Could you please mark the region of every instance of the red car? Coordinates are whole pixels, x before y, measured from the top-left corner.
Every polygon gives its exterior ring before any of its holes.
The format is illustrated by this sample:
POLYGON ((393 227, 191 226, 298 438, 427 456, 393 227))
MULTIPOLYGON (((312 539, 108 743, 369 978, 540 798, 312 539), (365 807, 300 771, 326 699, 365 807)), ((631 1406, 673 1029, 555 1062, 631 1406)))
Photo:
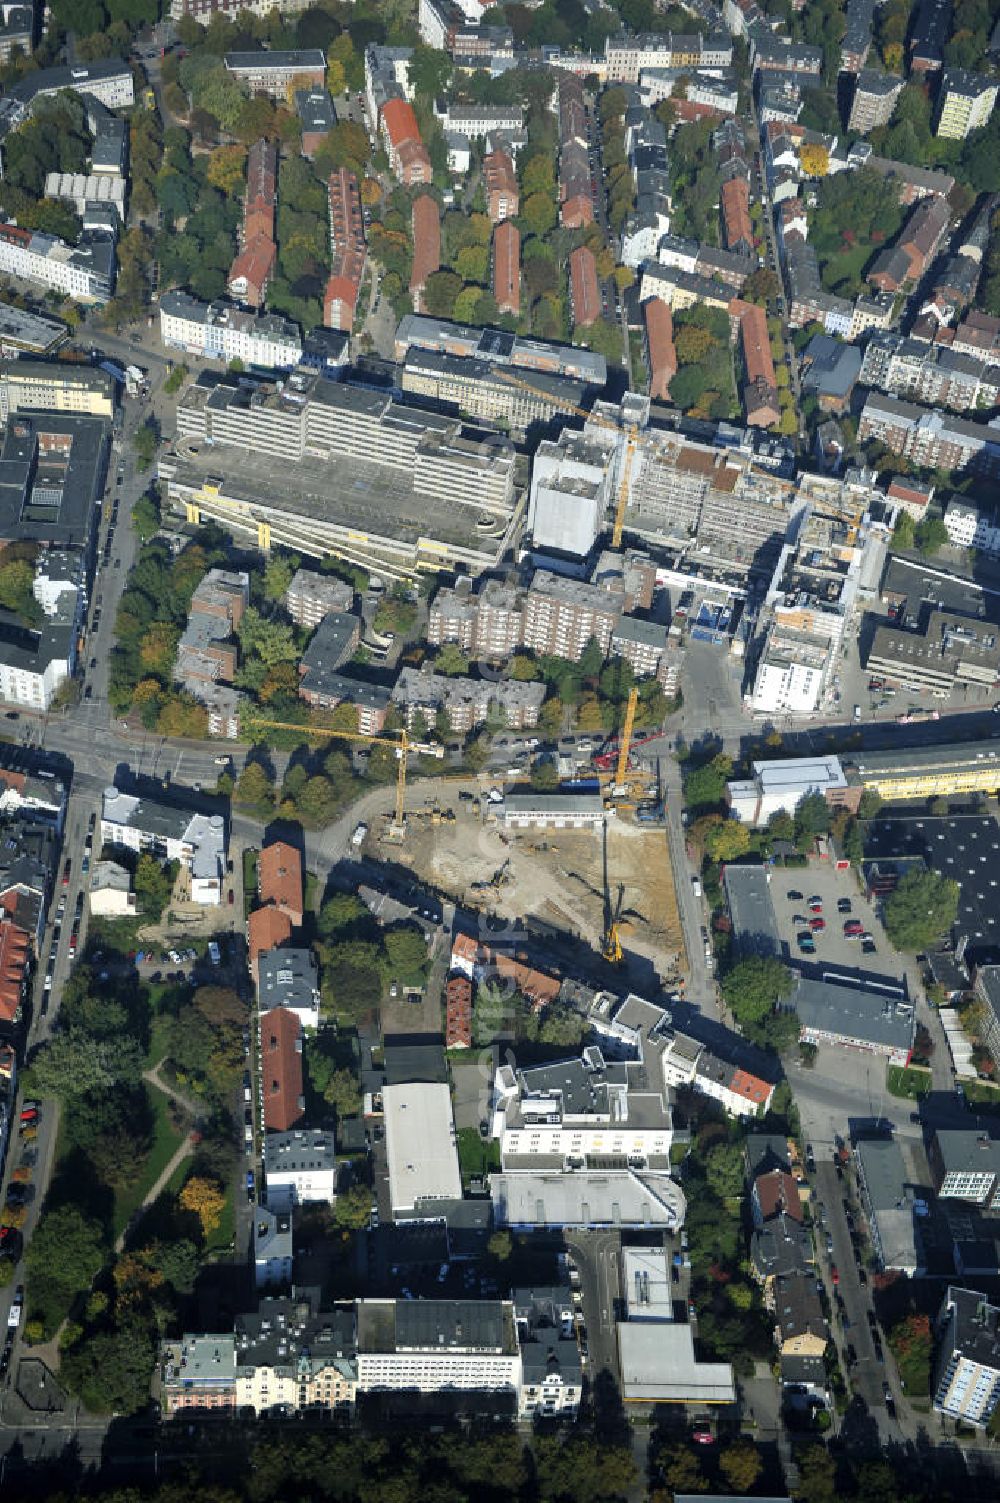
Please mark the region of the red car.
POLYGON ((818 932, 824 930, 826 926, 825 921, 822 917, 814 917, 809 920, 809 928, 814 932, 818 932))
POLYGON ((706 1446, 714 1444, 714 1437, 711 1432, 703 1430, 699 1430, 692 1433, 692 1439, 695 1443, 706 1446))
POLYGON ((70 877, 71 867, 71 862, 68 858, 65 863, 62 875, 62 884, 64 887, 68 886, 70 877))
POLYGON ((835 1264, 831 1266, 831 1278, 834 1285, 835 1286, 839 1285, 839 1272, 837 1267, 835 1264))
POLYGON ((857 919, 846 920, 843 926, 843 932, 845 937, 852 938, 860 936, 863 932, 863 925, 861 921, 857 919))

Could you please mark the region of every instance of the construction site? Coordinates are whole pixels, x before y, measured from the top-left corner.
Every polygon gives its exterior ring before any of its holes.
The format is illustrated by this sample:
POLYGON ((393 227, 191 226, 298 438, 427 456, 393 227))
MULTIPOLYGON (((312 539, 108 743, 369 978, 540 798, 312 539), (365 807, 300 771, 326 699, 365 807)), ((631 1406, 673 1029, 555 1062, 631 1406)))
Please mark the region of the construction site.
POLYGON ((405 865, 430 886, 468 910, 523 926, 540 937, 576 941, 615 962, 614 941, 617 937, 625 964, 634 955, 671 984, 685 965, 683 941, 665 829, 645 827, 609 813, 602 835, 583 830, 505 831, 491 813, 488 801, 459 804, 452 819, 444 808, 435 819, 412 810, 408 818, 405 865))

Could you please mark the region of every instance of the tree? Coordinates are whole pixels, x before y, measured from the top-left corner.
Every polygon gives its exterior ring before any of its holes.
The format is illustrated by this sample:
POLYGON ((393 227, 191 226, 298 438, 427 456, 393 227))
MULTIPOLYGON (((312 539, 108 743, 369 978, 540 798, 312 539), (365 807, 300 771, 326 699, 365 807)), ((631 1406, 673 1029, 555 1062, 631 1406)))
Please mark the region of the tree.
POLYGON ((949 539, 947 529, 942 519, 938 517, 925 517, 916 527, 914 536, 916 545, 923 556, 927 557, 932 556, 948 543, 949 539))
POLYGON ((217 1180, 196 1174, 188 1179, 181 1191, 178 1200, 181 1209, 197 1216, 201 1226, 202 1234, 206 1238, 220 1226, 227 1198, 217 1180))
POLYGON ((150 468, 155 458, 158 441, 158 432, 152 421, 147 419, 135 432, 133 439, 133 444, 137 458, 137 462, 139 470, 145 470, 150 468))
POLYGON ((97 1096, 136 1084, 140 1080, 143 1064, 143 1051, 137 1040, 126 1032, 107 1039, 94 1037, 79 1027, 60 1028, 36 1053, 25 1073, 26 1084, 33 1094, 56 1097, 64 1102, 88 1095, 97 1096))
POLYGON ((78 1394, 90 1411, 96 1413, 133 1414, 149 1403, 149 1375, 156 1361, 156 1342, 150 1326, 144 1321, 131 1319, 119 1329, 94 1333, 85 1337, 64 1354, 59 1371, 71 1390, 78 1394))
POLYGON ((337 1197, 334 1210, 334 1223, 345 1232, 360 1230, 367 1226, 371 1216, 373 1203, 372 1192, 366 1186, 354 1185, 340 1192, 337 1197))
POLYGON ((795 812, 795 838, 801 842, 809 842, 818 836, 828 833, 830 826, 830 808, 822 794, 815 791, 804 795, 798 802, 795 812))
POLYGON ((159 529, 160 523, 160 515, 159 508, 155 500, 150 495, 142 495, 133 506, 131 519, 133 528, 141 543, 146 543, 154 536, 159 529))
POLYGON ((357 1077, 350 1069, 342 1068, 332 1072, 323 1089, 324 1100, 334 1107, 339 1117, 347 1117, 356 1115, 360 1112, 362 1103, 360 1087, 357 1077))
POLYGON ((386 931, 384 938, 385 959, 383 969, 387 979, 398 981, 405 985, 422 986, 426 978, 428 966, 427 944, 422 930, 416 925, 407 924, 386 931))
POLYGON ((427 313, 434 317, 451 318, 456 299, 463 289, 462 279, 452 271, 442 270, 433 273, 428 277, 423 298, 423 305, 427 313))
POLYGON ((677 328, 674 343, 678 361, 682 364, 696 364, 703 361, 716 342, 710 330, 698 324, 686 323, 677 328))
POLYGON ((516 654, 509 661, 508 670, 510 677, 518 681, 535 681, 539 676, 539 671, 534 659, 523 654, 516 654))
POLYGON ((699 810, 721 805, 724 796, 726 783, 732 774, 733 766, 732 760, 726 753, 719 753, 706 763, 687 767, 684 778, 684 792, 685 802, 689 810, 699 810))
POLYGON ((742 1193, 744 1182, 744 1171, 741 1147, 737 1144, 722 1143, 713 1147, 706 1156, 705 1166, 706 1180, 711 1189, 722 1199, 730 1199, 738 1196, 742 1193))
POLYGON ((774 957, 750 956, 736 965, 723 979, 721 989, 726 1002, 739 1024, 761 1022, 792 989, 792 977, 786 966, 774 957))
POLYGON ((884 918, 886 930, 893 945, 902 951, 921 952, 933 947, 954 924, 958 913, 959 887, 957 882, 928 869, 914 869, 902 877, 895 889, 884 901, 884 918))
POLYGON ((281 662, 297 662, 299 655, 293 627, 279 621, 266 618, 252 605, 245 612, 239 624, 238 635, 244 653, 257 657, 269 667, 281 662))
POLYGON ((761 267, 754 271, 747 280, 744 289, 744 295, 747 299, 764 304, 773 301, 778 295, 780 291, 780 283, 776 273, 765 267, 761 267))
POLYGON ((706 852, 717 862, 725 862, 734 861, 748 852, 750 845, 750 833, 746 825, 735 819, 728 819, 710 831, 705 841, 706 852))
POLYGON ((795 825, 793 817, 787 810, 782 809, 774 812, 769 818, 767 824, 767 833, 773 841, 793 841, 795 833, 795 825))
POLYGON ((318 922, 318 931, 321 938, 328 941, 349 933, 360 925, 368 917, 368 911, 362 900, 352 893, 335 893, 323 905, 320 911, 318 922))
POLYGON ((733 1492, 741 1495, 751 1493, 763 1468, 763 1462, 759 1452, 750 1440, 741 1439, 728 1446, 721 1451, 719 1458, 720 1467, 733 1492))
POLYGON ((218 148, 210 154, 206 171, 206 181, 225 195, 238 197, 244 192, 247 152, 244 146, 225 146, 218 148))
POLYGON ((881 809, 882 803, 881 795, 874 789, 865 789, 861 795, 858 808, 858 817, 863 820, 869 820, 875 817, 881 809))
POLYGON ((548 760, 536 764, 532 769, 530 779, 532 788, 541 792, 552 792, 558 787, 559 779, 558 771, 553 762, 548 760))
POLYGON ((501 1263, 508 1261, 513 1250, 513 1239, 509 1230, 502 1229, 491 1234, 487 1244, 487 1249, 489 1256, 501 1263))
POLYGON ((106 1248, 105 1236, 99 1223, 87 1217, 80 1208, 70 1203, 42 1213, 25 1255, 25 1265, 33 1300, 37 1300, 49 1313, 65 1313, 74 1297, 89 1288, 103 1261, 106 1248))
POLYGON ((430 46, 418 45, 407 63, 408 82, 419 99, 433 101, 445 91, 452 74, 452 63, 448 54, 430 46))
POLYGON ((178 864, 173 862, 164 866, 150 853, 142 853, 138 858, 135 875, 135 889, 138 906, 144 917, 155 924, 170 900, 178 864))
POLYGON ((555 204, 551 195, 546 193, 537 192, 529 195, 521 207, 521 217, 526 233, 540 237, 548 235, 555 227, 557 215, 555 204))
POLYGON ((264 769, 257 761, 247 762, 236 783, 234 794, 237 803, 253 807, 269 807, 273 804, 274 794, 273 783, 264 769))
POLYGON ((455 643, 444 643, 438 651, 433 665, 436 672, 449 676, 467 676, 470 668, 470 660, 455 643))
POLYGON ((291 583, 295 570, 292 561, 284 555, 274 555, 267 562, 264 573, 264 592, 267 599, 273 603, 278 603, 283 599, 291 583))
POLYGON ((894 550, 907 551, 914 549, 916 527, 913 519, 907 512, 900 510, 894 528, 892 542, 894 550))
POLYGON ((804 143, 800 149, 799 156, 801 168, 808 177, 822 178, 826 176, 829 170, 829 153, 827 148, 820 143, 804 143))

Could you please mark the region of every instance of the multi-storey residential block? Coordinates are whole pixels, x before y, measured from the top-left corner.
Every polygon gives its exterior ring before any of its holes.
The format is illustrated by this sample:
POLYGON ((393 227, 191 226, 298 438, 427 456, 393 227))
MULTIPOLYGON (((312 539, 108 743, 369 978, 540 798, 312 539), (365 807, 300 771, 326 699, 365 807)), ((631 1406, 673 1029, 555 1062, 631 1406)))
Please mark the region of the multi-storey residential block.
POLYGON ((571 254, 569 260, 570 282, 570 297, 573 322, 576 327, 586 328, 596 322, 601 313, 601 299, 594 255, 588 246, 579 246, 571 254))
POLYGON ((841 43, 841 69, 846 72, 856 74, 864 67, 871 47, 874 0, 848 0, 845 17, 845 31, 841 43))
POLYGON ((458 1398, 463 1392, 506 1394, 513 1407, 520 1393, 522 1369, 512 1304, 506 1301, 361 1299, 357 1303, 358 1334, 357 1339, 358 1392, 379 1391, 451 1392, 458 1398))
POLYGON ((162 294, 159 305, 161 338, 165 346, 202 358, 228 362, 239 358, 245 365, 273 369, 291 369, 301 361, 303 346, 298 326, 276 314, 257 314, 222 302, 207 304, 182 291, 172 290, 162 294))
POLYGON ((536 682, 526 683, 514 680, 486 681, 436 674, 428 665, 421 669, 403 668, 399 674, 391 696, 393 702, 401 707, 411 730, 421 719, 428 728, 433 728, 438 712, 444 714, 451 732, 462 735, 485 723, 492 708, 496 708, 512 729, 529 729, 537 725, 538 715, 545 697, 545 685, 536 682))
POLYGON ((264 1170, 268 1207, 273 1210, 287 1210, 299 1205, 317 1202, 332 1204, 336 1193, 336 1159, 334 1137, 331 1131, 309 1131, 296 1129, 285 1132, 267 1132, 264 1141, 264 1170))
POLYGON ((354 601, 354 589, 352 585, 334 575, 325 575, 301 567, 296 572, 285 596, 285 606, 293 621, 298 625, 310 628, 318 627, 325 616, 331 613, 347 613, 351 611, 354 601))
POLYGON ((650 372, 649 397, 656 401, 669 401, 669 391, 670 383, 677 371, 677 359, 673 339, 673 323, 671 309, 658 298, 651 298, 643 304, 647 364, 650 372))
POLYGON ((952 0, 920 0, 910 27, 909 47, 911 69, 918 74, 935 71, 942 66, 943 50, 950 34, 952 23, 952 0))
POLYGON ((687 34, 669 32, 664 34, 621 35, 607 38, 605 48, 608 83, 637 84, 643 69, 650 68, 712 69, 727 68, 732 65, 733 51, 731 38, 724 30, 714 32, 687 34))
POLYGON ((902 78, 873 69, 863 68, 856 73, 847 129, 865 136, 878 127, 889 123, 891 119, 904 82, 902 78))
POLYGON ((938 1322, 938 1350, 933 1383, 933 1407, 940 1415, 978 1427, 988 1424, 1000 1397, 1000 1308, 975 1291, 949 1286, 938 1322))
POLYGON ((238 1315, 235 1322, 236 1368, 236 1405, 239 1413, 270 1414, 317 1414, 343 1418, 351 1415, 357 1386, 356 1364, 355 1313, 352 1305, 319 1312, 299 1294, 294 1298, 264 1298, 255 1312, 238 1315))
POLYGON ((862 442, 869 438, 879 439, 892 452, 900 454, 926 469, 968 470, 991 477, 1000 473, 1000 428, 947 416, 941 412, 901 401, 892 397, 869 393, 864 403, 859 422, 858 437, 862 442))
POLYGON ((259 1027, 261 1103, 265 1132, 286 1133, 303 1120, 305 1108, 302 1050, 302 1025, 294 1013, 282 1007, 274 1007, 261 1017, 259 1027))
POLYGON ((508 151, 494 150, 483 158, 483 176, 489 217, 494 224, 517 215, 519 206, 519 196, 514 163, 508 151))
POLYGON ((124 792, 111 785, 104 792, 101 822, 101 839, 105 845, 120 846, 138 853, 150 851, 160 859, 177 860, 190 874, 191 901, 207 905, 221 903, 227 849, 225 823, 221 815, 192 814, 184 809, 124 792))
POLYGON ((525 599, 524 624, 524 646, 541 655, 556 655, 571 661, 578 661, 592 638, 597 642, 604 656, 609 654, 612 633, 621 611, 622 600, 595 586, 539 570, 534 577, 525 599))
POLYGON ((970 132, 987 124, 996 106, 998 87, 996 79, 962 69, 948 68, 943 71, 937 103, 935 135, 947 139, 964 139, 970 132))
POLYGON ((396 330, 394 351, 395 359, 400 363, 414 350, 447 354, 466 359, 478 359, 488 362, 498 373, 505 369, 531 385, 536 374, 560 376, 602 388, 607 382, 607 365, 604 357, 581 347, 557 344, 510 334, 502 331, 461 325, 438 319, 406 314, 396 330))
POLYGON ((116 386, 113 378, 105 372, 88 367, 67 363, 55 363, 19 358, 12 361, 0 361, 0 420, 6 422, 17 413, 45 411, 112 419, 115 413, 116 386))
POLYGON ((37 283, 83 302, 104 303, 111 297, 114 287, 116 267, 114 238, 85 231, 75 249, 56 237, 37 231, 29 231, 5 220, 0 222, 0 272, 37 283))
POLYGON ((166 1416, 192 1410, 233 1411, 236 1403, 236 1361, 235 1336, 229 1335, 188 1334, 176 1341, 165 1342, 161 1348, 160 1371, 161 1407, 166 1416))
POLYGON ((928 406, 943 407, 954 411, 971 413, 996 407, 1000 399, 1000 363, 992 364, 941 345, 929 345, 891 333, 875 334, 867 345, 860 373, 861 381, 902 398, 913 399, 928 406))
POLYGON ((336 116, 330 96, 325 88, 318 87, 296 91, 294 97, 295 108, 302 128, 301 144, 302 154, 311 160, 336 123, 336 116))
POLYGON ((452 641, 475 656, 504 661, 523 644, 523 595, 513 586, 490 580, 474 596, 462 581, 456 589, 439 591, 430 605, 427 633, 428 642, 435 647, 452 641))

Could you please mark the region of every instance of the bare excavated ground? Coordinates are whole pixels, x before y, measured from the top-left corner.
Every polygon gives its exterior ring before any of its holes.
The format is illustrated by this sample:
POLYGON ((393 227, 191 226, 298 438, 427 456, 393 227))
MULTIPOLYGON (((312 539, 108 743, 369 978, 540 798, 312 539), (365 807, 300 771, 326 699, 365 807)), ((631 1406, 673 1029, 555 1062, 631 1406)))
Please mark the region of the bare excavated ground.
MULTIPOLYGON (((597 950, 604 934, 606 906, 603 841, 588 832, 552 831, 501 832, 498 827, 462 811, 454 823, 409 830, 407 866, 434 887, 469 908, 509 919, 536 917, 546 925, 597 950)), ((623 820, 609 820, 607 836, 607 886, 612 908, 617 904, 621 886, 621 936, 624 947, 646 958, 664 978, 675 973, 683 942, 665 830, 638 827, 623 820)))

